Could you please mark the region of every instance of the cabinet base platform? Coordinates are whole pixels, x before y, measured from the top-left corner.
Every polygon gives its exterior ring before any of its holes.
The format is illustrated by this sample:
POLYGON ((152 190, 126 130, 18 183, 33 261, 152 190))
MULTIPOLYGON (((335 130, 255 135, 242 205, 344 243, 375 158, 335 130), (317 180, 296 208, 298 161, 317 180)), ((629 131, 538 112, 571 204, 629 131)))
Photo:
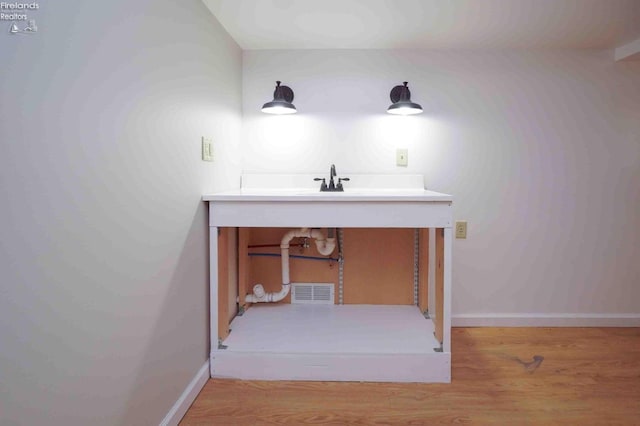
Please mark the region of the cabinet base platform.
POLYGON ((451 354, 447 352, 438 352, 440 345, 433 335, 434 326, 431 320, 424 317, 416 306, 400 305, 299 305, 280 304, 252 306, 243 316, 236 317, 231 324, 231 332, 220 348, 213 350, 211 356, 211 377, 257 380, 369 381, 374 382, 450 382, 450 369, 451 354))

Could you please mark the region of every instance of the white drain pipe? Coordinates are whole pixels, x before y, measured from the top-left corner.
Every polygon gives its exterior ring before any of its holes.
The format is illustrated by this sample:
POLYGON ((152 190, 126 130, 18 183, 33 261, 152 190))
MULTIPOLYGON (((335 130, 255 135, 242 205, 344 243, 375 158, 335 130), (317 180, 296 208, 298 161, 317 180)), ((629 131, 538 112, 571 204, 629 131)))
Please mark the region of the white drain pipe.
POLYGON ((290 230, 284 235, 281 241, 282 283, 282 287, 279 292, 265 293, 264 288, 261 284, 256 284, 253 289, 253 294, 246 295, 245 301, 249 303, 270 302, 277 302, 285 298, 288 294, 290 290, 289 261, 289 244, 292 239, 296 237, 301 237, 312 238, 315 240, 317 249, 320 254, 327 256, 331 254, 335 248, 336 242, 336 238, 328 238, 318 229, 301 228, 296 230, 290 230))
POLYGON ((319 253, 325 256, 329 256, 334 250, 336 245, 336 238, 328 238, 318 229, 312 229, 310 236, 315 239, 316 247, 319 253))

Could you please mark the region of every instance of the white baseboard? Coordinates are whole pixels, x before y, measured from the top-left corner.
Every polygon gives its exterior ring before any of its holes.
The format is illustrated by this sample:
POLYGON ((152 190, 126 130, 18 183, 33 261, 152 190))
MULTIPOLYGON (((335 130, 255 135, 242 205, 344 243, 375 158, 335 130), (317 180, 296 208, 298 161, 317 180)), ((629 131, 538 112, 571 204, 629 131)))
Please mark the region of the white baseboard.
POLYGON ((202 366, 170 410, 160 424, 160 426, 177 426, 182 418, 210 377, 210 373, 209 368, 210 364, 208 359, 203 366, 202 366))
POLYGON ((466 314, 452 315, 452 327, 640 327, 640 314, 584 314, 562 313, 543 314, 539 313, 490 313, 486 314, 466 314))

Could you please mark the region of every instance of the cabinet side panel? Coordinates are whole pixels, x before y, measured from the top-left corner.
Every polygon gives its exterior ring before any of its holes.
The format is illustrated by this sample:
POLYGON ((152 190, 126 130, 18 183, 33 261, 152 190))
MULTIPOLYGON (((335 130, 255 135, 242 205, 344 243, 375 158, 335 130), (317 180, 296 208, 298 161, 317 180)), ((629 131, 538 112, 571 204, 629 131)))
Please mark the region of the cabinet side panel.
POLYGON ((244 301, 245 296, 249 290, 248 284, 249 280, 249 264, 248 249, 250 234, 250 228, 239 228, 238 235, 238 287, 239 307, 246 309, 246 304, 244 301))
POLYGON ((438 341, 443 342, 444 312, 444 228, 438 228, 435 230, 436 238, 436 252, 435 291, 435 296, 436 300, 435 307, 436 311, 434 320, 435 330, 435 334, 438 341))
POLYGON ((429 266, 429 228, 421 228, 419 231, 419 279, 418 304, 421 312, 425 312, 428 308, 428 288, 429 266))
POLYGON ((219 228, 218 243, 218 292, 218 338, 223 339, 227 338, 229 327, 229 305, 228 301, 229 297, 229 239, 230 227, 219 228))
POLYGON ((229 228, 228 237, 228 245, 227 249, 228 255, 228 290, 227 294, 228 312, 228 320, 230 323, 237 313, 238 287, 239 274, 238 265, 238 256, 239 252, 238 247, 238 228, 229 228))

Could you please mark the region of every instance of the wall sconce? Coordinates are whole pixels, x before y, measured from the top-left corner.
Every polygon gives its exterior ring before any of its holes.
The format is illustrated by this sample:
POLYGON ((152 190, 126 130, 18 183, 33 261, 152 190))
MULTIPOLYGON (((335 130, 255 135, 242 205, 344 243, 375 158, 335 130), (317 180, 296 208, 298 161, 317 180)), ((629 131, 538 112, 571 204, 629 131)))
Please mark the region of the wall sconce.
POLYGON ((423 112, 422 108, 418 103, 411 102, 410 97, 411 95, 408 86, 408 82, 403 82, 403 85, 396 86, 390 91, 390 96, 392 103, 387 110, 387 113, 399 115, 409 115, 418 114, 423 112))
POLYGON ((270 114, 293 114, 297 112, 295 106, 291 103, 294 98, 294 92, 287 86, 281 86, 281 81, 276 81, 276 87, 274 93, 274 97, 273 101, 265 103, 262 108, 262 112, 270 114))

